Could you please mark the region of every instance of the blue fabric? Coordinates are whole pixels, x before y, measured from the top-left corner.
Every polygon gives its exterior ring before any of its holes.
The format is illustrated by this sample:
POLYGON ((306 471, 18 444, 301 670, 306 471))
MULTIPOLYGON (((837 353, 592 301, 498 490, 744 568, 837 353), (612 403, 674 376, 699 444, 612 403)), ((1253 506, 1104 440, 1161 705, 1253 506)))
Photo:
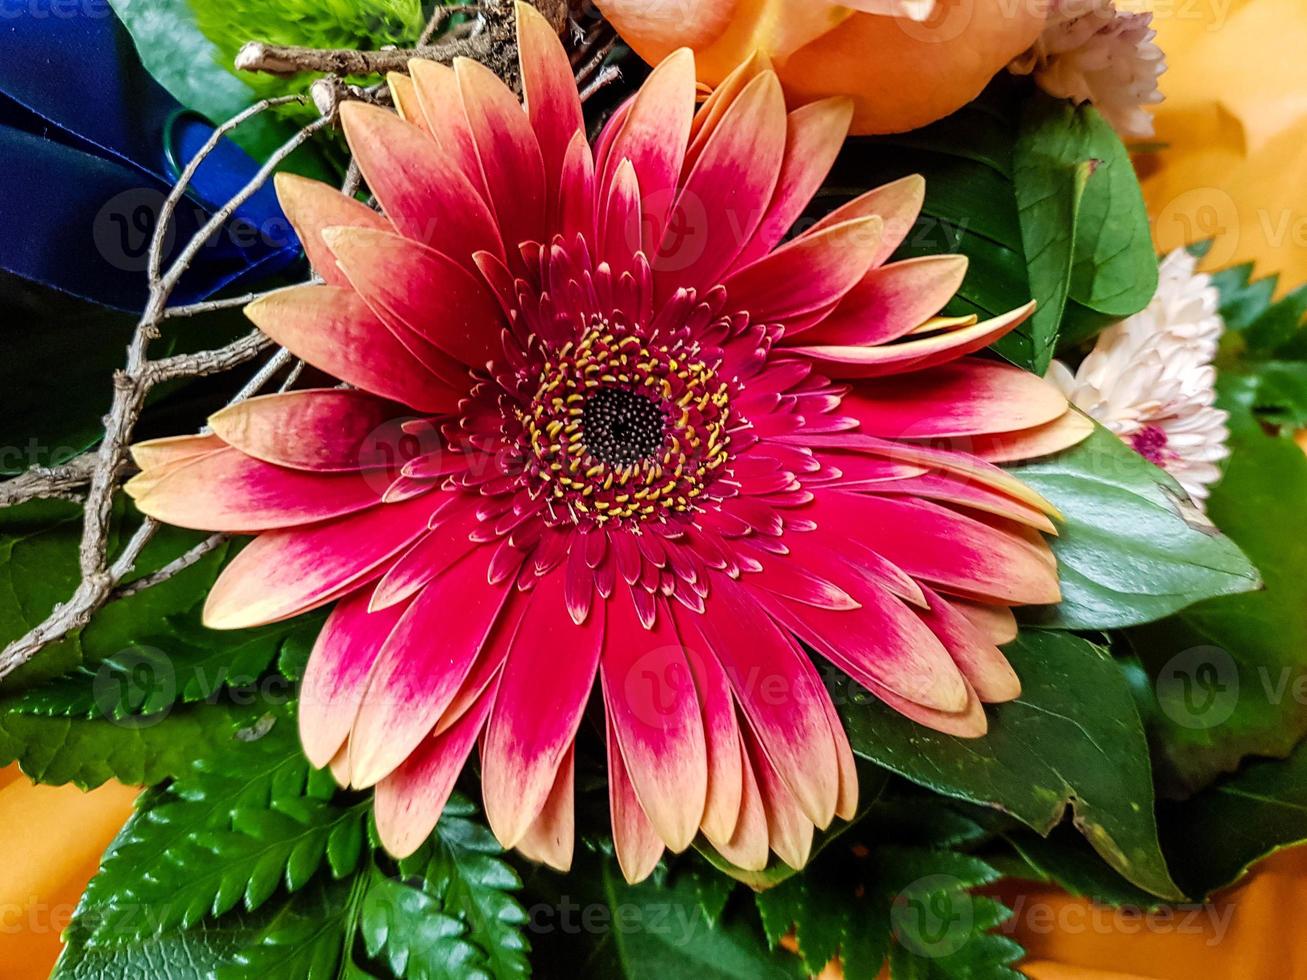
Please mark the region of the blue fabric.
MULTIPOLYGON (((0 257, 0 269, 115 308, 139 311, 146 301, 146 251, 158 209, 176 177, 214 130, 206 120, 186 111, 142 68, 129 35, 103 0, 0 0, 0 257)), ((256 193, 199 254, 173 296, 172 303, 194 302, 229 286, 243 285, 289 266, 301 252, 269 184, 256 193)), ((179 209, 167 242, 173 252, 185 244, 198 226, 256 174, 258 163, 227 139, 204 161, 179 209)))

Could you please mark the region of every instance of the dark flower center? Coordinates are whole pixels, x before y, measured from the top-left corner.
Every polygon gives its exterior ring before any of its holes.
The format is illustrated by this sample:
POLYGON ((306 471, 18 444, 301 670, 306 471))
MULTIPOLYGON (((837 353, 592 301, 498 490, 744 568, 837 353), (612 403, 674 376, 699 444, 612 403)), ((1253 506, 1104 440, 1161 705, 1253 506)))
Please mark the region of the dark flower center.
POLYGON ((620 466, 632 464, 653 456, 663 442, 666 423, 665 413, 654 401, 640 393, 622 388, 604 387, 594 392, 586 401, 582 417, 583 438, 586 448, 594 458, 608 464, 620 466))

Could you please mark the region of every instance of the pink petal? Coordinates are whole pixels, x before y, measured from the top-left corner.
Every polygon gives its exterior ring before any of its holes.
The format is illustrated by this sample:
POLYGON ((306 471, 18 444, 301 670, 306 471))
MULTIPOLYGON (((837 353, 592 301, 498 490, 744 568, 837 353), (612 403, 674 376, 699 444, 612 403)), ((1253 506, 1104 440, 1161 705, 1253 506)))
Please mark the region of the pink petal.
POLYGON ((970 441, 968 451, 991 463, 1008 463, 1051 455, 1072 447, 1087 438, 1094 430, 1093 420, 1075 409, 1070 409, 1057 419, 1034 428, 1013 432, 975 436, 970 441))
POLYGON ((870 217, 833 226, 821 233, 796 239, 751 265, 731 274, 724 283, 731 308, 748 312, 752 321, 758 323, 781 323, 824 309, 837 302, 864 277, 877 248, 881 232, 880 218, 870 217))
POLYGON ((707 757, 707 794, 701 826, 711 840, 730 840, 738 823, 743 791, 743 775, 735 704, 727 677, 697 625, 699 615, 673 604, 673 615, 702 710, 707 757))
POLYGON ((861 429, 873 435, 896 439, 934 439, 1027 429, 1060 418, 1067 410, 1067 399, 1054 385, 1037 376, 1007 364, 967 357, 908 377, 889 378, 853 386, 841 401, 840 411, 857 419, 861 429))
POLYGON ((696 620, 705 640, 727 674, 736 697, 768 756, 813 822, 826 827, 833 815, 838 793, 838 765, 822 700, 829 697, 811 663, 789 636, 781 631, 762 610, 747 590, 724 575, 713 575, 706 612, 696 620))
POLYGON ((380 505, 364 512, 308 528, 271 531, 258 536, 227 565, 210 591, 202 614, 205 625, 215 629, 236 629, 276 622, 319 607, 379 574, 386 562, 425 531, 433 504, 428 496, 400 503, 380 505))
POLYGON ((363 203, 326 184, 289 173, 279 173, 273 176, 279 202, 298 236, 313 270, 329 285, 344 286, 346 282, 321 236, 322 229, 345 225, 389 231, 390 225, 386 219, 363 203))
POLYGON ((780 859, 796 871, 802 869, 810 856, 814 829, 813 823, 774 768, 766 753, 760 749, 758 739, 746 728, 744 735, 750 761, 763 802, 770 846, 780 859))
POLYGON ((329 229, 325 234, 328 244, 354 288, 383 321, 397 320, 461 363, 476 368, 483 368, 501 346, 500 334, 506 325, 500 306, 479 275, 474 277, 451 259, 423 245, 389 233, 358 229, 329 229))
POLYGON ((936 255, 916 258, 870 269, 859 284, 851 290, 829 316, 810 329, 792 332, 790 336, 802 336, 804 345, 871 346, 896 340, 909 333, 940 311, 953 297, 964 280, 968 265, 967 257, 958 255, 936 255))
POLYGON ((786 140, 786 114, 780 84, 774 72, 765 72, 751 81, 729 107, 686 179, 672 211, 653 266, 659 274, 659 295, 666 299, 678 288, 694 288, 701 293, 716 286, 752 236, 771 199, 778 178, 786 140))
POLYGON ((265 462, 291 468, 321 472, 348 471, 378 467, 398 468, 403 462, 404 433, 399 429, 400 406, 355 389, 324 388, 300 390, 251 398, 213 414, 208 421, 214 433, 241 452, 265 462))
POLYGON ((233 447, 199 456, 173 469, 160 480, 150 480, 142 486, 130 480, 125 488, 141 512, 175 526, 211 531, 246 532, 291 527, 339 517, 379 504, 383 488, 363 473, 318 473, 284 468, 253 459, 233 447))
POLYGON ((977 738, 987 734, 988 722, 982 703, 973 691, 968 688, 969 698, 965 710, 954 713, 945 713, 915 703, 880 687, 870 687, 870 691, 896 711, 915 722, 939 732, 961 738, 977 738))
POLYGON ((802 346, 789 349, 820 362, 822 370, 830 376, 845 378, 869 378, 916 371, 952 361, 981 349, 1008 333, 1027 319, 1034 311, 1034 302, 1026 306, 987 321, 976 323, 965 320, 962 326, 887 345, 872 347, 846 346, 802 346))
MULTIPOLYGON (((424 59, 413 59, 408 64, 425 122, 425 129, 431 133, 442 153, 446 155, 484 204, 489 200, 479 158, 469 122, 459 92, 458 81, 453 69, 447 65, 424 59)), ((495 254, 501 259, 505 257, 502 251, 495 254)))
POLYGON ((579 132, 584 136, 585 126, 573 71, 567 54, 557 34, 541 14, 529 4, 517 3, 517 34, 525 103, 529 120, 538 142, 544 162, 545 185, 554 204, 551 213, 556 213, 557 195, 565 157, 573 136, 579 132))
POLYGON ((872 493, 940 501, 995 515, 1021 523, 1047 533, 1056 535, 1058 530, 1043 510, 975 482, 959 479, 944 473, 933 473, 875 485, 869 488, 872 493))
MULTIPOLYGON (((453 66, 489 195, 511 262, 518 254, 516 246, 526 241, 543 242, 546 238, 547 201, 545 186, 545 168, 540 146, 520 103, 499 77, 481 63, 465 58, 455 58, 453 66)), ((563 135, 570 139, 571 131, 563 135)))
POLYGON ((456 563, 430 583, 412 601, 383 646, 350 735, 352 780, 357 787, 371 786, 394 770, 428 735, 467 677, 509 593, 508 587, 491 588, 485 580, 492 549, 483 547, 456 563))
POLYGON ((528 859, 542 863, 558 871, 566 872, 570 869, 573 858, 575 835, 574 800, 574 743, 568 747, 543 808, 517 845, 517 849, 528 859))
POLYGON ((262 297, 245 307, 245 315, 273 340, 317 368, 366 391, 425 412, 452 411, 462 395, 430 372, 382 323, 357 294, 345 287, 308 284, 281 289, 262 297))
POLYGON ((494 700, 495 692, 491 689, 481 696, 473 709, 467 712, 448 730, 438 735, 429 735, 401 765, 376 785, 374 796, 374 813, 378 835, 387 851, 396 858, 407 857, 416 851, 431 835, 481 730, 494 700))
POLYGON ((580 234, 588 241, 593 240, 596 233, 595 192, 595 166, 591 150, 584 133, 577 133, 569 145, 562 166, 559 189, 559 226, 566 239, 570 241, 580 234))
POLYGON ((637 797, 662 840, 675 852, 683 851, 694 838, 703 815, 707 789, 707 758, 701 711, 693 678, 672 620, 664 607, 652 629, 644 629, 628 596, 619 594, 606 605, 608 617, 600 673, 606 711, 637 797))
POLYGON ((646 216, 646 251, 651 255, 662 238, 667 215, 671 209, 686 149, 695 102, 696 80, 693 54, 687 49, 681 49, 670 55, 654 69, 630 104, 604 155, 596 158, 599 176, 600 200, 604 200, 621 161, 628 158, 634 166, 643 194, 643 209, 646 216))
POLYGON ((609 782, 609 796, 614 848, 620 868, 626 881, 633 884, 646 879, 656 866, 664 850, 664 845, 638 800, 622 758, 622 753, 610 719, 608 726, 607 747, 609 782))
POLYGON ((1016 638, 1019 632, 1015 616, 1010 608, 1004 605, 992 605, 954 598, 949 601, 955 610, 966 617, 976 629, 994 645, 1002 646, 1016 638))
POLYGON ((744 736, 742 732, 738 748, 742 770, 742 792, 740 808, 733 834, 727 839, 714 838, 705 827, 705 834, 719 853, 733 864, 745 870, 761 871, 769 862, 770 846, 766 812, 755 772, 744 744, 744 736))
POLYGON ((927 591, 930 609, 916 612, 944 644, 981 702, 995 703, 1013 700, 1020 695, 1021 687, 1018 677, 1001 652, 960 612, 947 600, 935 593, 927 591))
POLYGON ((477 250, 486 250, 500 258, 505 258, 503 243, 492 214, 451 154, 433 150, 432 141, 419 129, 380 107, 357 101, 345 101, 339 111, 347 138, 368 184, 381 203, 387 217, 401 234, 430 246, 464 264, 470 273, 476 271, 471 257, 477 250))
POLYGON ((227 443, 217 435, 191 435, 167 437, 136 443, 130 449, 133 460, 141 470, 148 471, 172 466, 201 455, 226 448, 227 443))
POLYGON ((540 580, 526 599, 530 604, 508 655, 500 690, 483 742, 483 791, 488 822, 503 846, 512 847, 520 841, 545 804, 564 753, 573 740, 598 667, 604 632, 604 618, 597 607, 583 626, 577 626, 569 616, 564 602, 564 571, 557 569, 540 580))
POLYGON ((416 126, 429 136, 432 135, 425 118, 415 85, 411 77, 400 72, 393 71, 386 74, 386 81, 397 113, 403 120, 416 126))
POLYGON ((920 175, 911 175, 869 191, 825 216, 804 234, 816 234, 839 223, 872 215, 882 217, 884 228, 879 248, 872 259, 871 266, 878 266, 884 263, 905 239, 914 226, 924 202, 925 181, 920 175))
POLYGON ((847 136, 853 113, 853 102, 846 97, 826 99, 800 107, 789 114, 784 158, 775 191, 764 216, 748 245, 736 260, 738 266, 746 265, 769 253, 781 242, 820 188, 847 136))
POLYGON ((315 767, 327 765, 342 748, 351 727, 373 666, 383 643, 404 609, 402 605, 376 613, 367 611, 367 594, 361 590, 342 599, 333 610, 316 639, 301 685, 298 712, 299 731, 306 756, 315 767))

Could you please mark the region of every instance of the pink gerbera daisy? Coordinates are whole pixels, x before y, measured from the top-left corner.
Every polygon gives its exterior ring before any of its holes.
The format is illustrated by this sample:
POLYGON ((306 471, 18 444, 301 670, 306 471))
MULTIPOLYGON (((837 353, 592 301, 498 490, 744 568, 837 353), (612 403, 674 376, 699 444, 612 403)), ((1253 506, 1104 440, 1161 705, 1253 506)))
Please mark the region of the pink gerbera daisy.
POLYGON ((412 62, 410 76, 391 79, 399 114, 358 102, 342 106, 343 129, 381 213, 326 186, 290 176, 277 182, 282 201, 322 282, 282 289, 249 305, 248 316, 280 345, 348 385, 259 397, 215 415, 211 434, 141 444, 132 492, 142 511, 183 527, 257 534, 214 585, 204 615, 213 628, 255 627, 335 602, 305 674, 298 718, 307 757, 355 788, 375 787, 376 827, 392 853, 409 854, 431 831, 475 743, 488 821, 501 843, 563 868, 573 848, 573 744, 597 676, 606 718, 613 839, 625 875, 636 881, 700 833, 736 865, 757 870, 774 854, 796 868, 806 861, 815 828, 854 814, 857 789, 851 749, 805 644, 914 721, 965 737, 985 732, 983 704, 1015 698, 1019 682, 997 647, 1016 632, 1009 606, 1058 600, 1048 504, 993 463, 1057 450, 1085 435, 1085 423, 1044 380, 994 361, 968 357, 1025 319, 1029 306, 988 322, 936 316, 962 281, 966 261, 951 255, 884 264, 914 222, 923 194, 915 177, 867 193, 782 245, 834 160, 852 118, 847 100, 827 100, 787 113, 776 75, 758 59, 734 73, 697 111, 693 55, 672 54, 589 146, 569 62, 558 39, 534 9, 518 5, 524 106, 481 64, 412 62), (966 453, 930 442, 963 439, 966 453))

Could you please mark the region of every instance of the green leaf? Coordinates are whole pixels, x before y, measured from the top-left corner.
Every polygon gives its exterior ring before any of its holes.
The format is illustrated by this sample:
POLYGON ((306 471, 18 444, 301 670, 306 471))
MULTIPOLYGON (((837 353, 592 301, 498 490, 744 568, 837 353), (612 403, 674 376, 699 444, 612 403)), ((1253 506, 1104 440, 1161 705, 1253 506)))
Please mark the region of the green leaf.
POLYGON ((806 971, 818 975, 834 955, 840 955, 844 976, 852 980, 874 980, 888 955, 894 975, 960 978, 976 976, 1018 976, 1006 966, 1025 954, 1018 944, 988 933, 1011 913, 991 898, 971 894, 971 889, 997 881, 999 872, 979 857, 947 850, 874 843, 853 852, 830 853, 800 875, 754 897, 770 944, 774 947, 793 928, 806 971))
POLYGON ((1210 600, 1151 627, 1132 631, 1130 641, 1151 678, 1143 693, 1153 708, 1148 721, 1161 768, 1178 792, 1193 792, 1224 772, 1233 771, 1247 755, 1285 756, 1307 732, 1307 573, 1307 537, 1293 530, 1302 526, 1303 501, 1307 499, 1307 456, 1287 437, 1267 432, 1253 410, 1258 378, 1228 372, 1220 378, 1220 405, 1230 411, 1230 455, 1222 481, 1215 486, 1208 504, 1209 515, 1254 559, 1266 580, 1264 592, 1210 600))
POLYGON ((1030 831, 1017 829, 1003 835, 1025 865, 1020 877, 1052 882, 1071 893, 1101 904, 1147 909, 1163 905, 1159 898, 1131 884, 1119 875, 1072 830, 1062 824, 1047 837, 1042 837, 1030 831))
POLYGON ((1011 469, 1012 473, 1059 507, 1064 517, 1051 544, 1058 560, 1063 602, 1032 613, 1032 620, 1041 625, 1072 629, 1107 629, 1157 620, 1206 598, 1252 591, 1261 585, 1259 576, 1237 545, 1199 512, 1172 478, 1133 451, 1107 430, 1099 426, 1089 439, 1057 456, 1011 469))
POLYGON ((1241 878, 1253 863, 1272 853, 1307 840, 1307 743, 1303 743, 1285 760, 1259 760, 1246 765, 1237 775, 1217 783, 1185 802, 1167 805, 1162 811, 1165 845, 1178 879, 1189 893, 1201 899, 1241 878))
MULTIPOLYGON (((97 944, 136 940, 226 913, 240 904, 247 912, 259 908, 282 886, 292 892, 306 885, 324 862, 332 835, 352 833, 361 839, 366 800, 351 806, 332 803, 331 778, 312 773, 301 755, 293 723, 283 717, 258 741, 233 744, 204 755, 165 791, 151 795, 128 825, 87 890, 82 910, 99 918, 91 934, 97 944)), ((338 876, 351 872, 360 852, 337 844, 332 870, 338 876)))
POLYGON ((715 922, 702 911, 694 874, 659 870, 641 885, 626 885, 613 857, 581 851, 566 877, 538 868, 526 876, 532 911, 534 974, 543 977, 575 976, 583 980, 659 980, 676 977, 693 977, 697 980, 775 980, 804 977, 800 959, 786 952, 769 952, 750 903, 729 906, 715 922))
POLYGON ((898 251, 899 258, 958 251, 971 261, 967 279, 946 312, 993 317, 1038 298, 1041 311, 998 342, 994 349, 1015 363, 1043 374, 1060 335, 1082 340, 1110 322, 1144 309, 1156 289, 1156 266, 1143 199, 1126 151, 1110 128, 1091 107, 1076 108, 1043 95, 1026 80, 1000 77, 976 100, 945 119, 912 133, 850 141, 816 202, 826 209, 868 188, 916 172, 926 178, 926 199, 920 220, 898 251))
POLYGON ((1063 633, 1027 629, 1003 650, 1022 680, 1023 692, 1018 700, 989 708, 990 730, 982 739, 962 739, 923 729, 873 698, 849 699, 839 706, 854 752, 946 796, 1003 809, 1042 834, 1048 834, 1070 806, 1077 826, 1108 863, 1133 883, 1159 896, 1175 899, 1183 897, 1170 878, 1158 844, 1148 752, 1139 715, 1123 676, 1106 652, 1083 639, 1063 633))
POLYGON ((480 954, 476 947, 462 939, 465 927, 461 921, 441 912, 441 902, 421 888, 382 875, 375 871, 361 903, 360 929, 368 955, 384 959, 394 976, 420 980, 448 977, 472 977, 477 975, 475 964, 480 954))
POLYGON ((496 979, 529 976, 528 945, 523 929, 528 916, 513 894, 522 886, 517 873, 502 859, 503 850, 487 827, 473 819, 477 808, 465 797, 455 792, 446 805, 432 838, 418 852, 400 862, 401 872, 424 879, 429 890, 444 911, 467 924, 467 939, 479 949, 478 966, 496 979))

